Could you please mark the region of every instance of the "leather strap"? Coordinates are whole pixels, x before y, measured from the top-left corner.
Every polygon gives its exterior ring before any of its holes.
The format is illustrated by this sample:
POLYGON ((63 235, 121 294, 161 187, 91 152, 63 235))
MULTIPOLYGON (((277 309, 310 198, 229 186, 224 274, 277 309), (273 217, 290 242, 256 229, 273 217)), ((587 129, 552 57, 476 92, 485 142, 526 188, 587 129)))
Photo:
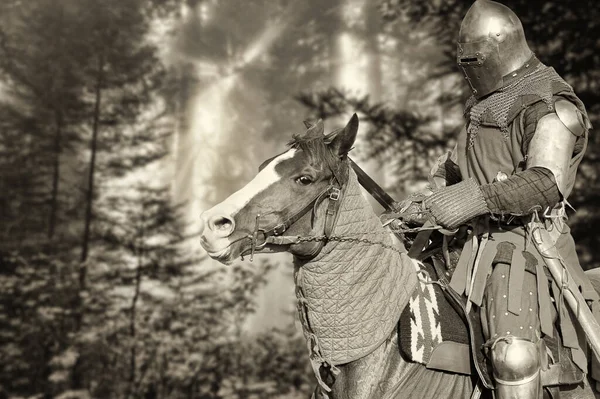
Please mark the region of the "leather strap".
POLYGON ((470 298, 471 302, 475 305, 481 307, 486 286, 487 279, 492 269, 492 264, 497 253, 497 247, 499 243, 498 241, 492 239, 487 241, 485 249, 479 261, 479 266, 474 277, 473 288, 470 298))
POLYGON ((339 215, 339 209, 342 201, 343 191, 346 187, 338 188, 334 182, 335 178, 332 179, 329 186, 312 200, 305 205, 299 212, 295 213, 283 222, 270 229, 263 230, 264 241, 258 249, 257 253, 266 245, 293 245, 302 242, 302 236, 283 236, 282 234, 291 226, 309 211, 312 209, 314 218, 318 205, 325 199, 329 200, 325 216, 324 231, 325 240, 318 241, 318 245, 311 253, 300 256, 296 255, 303 260, 309 260, 318 255, 332 234, 339 215))
POLYGON ((325 218, 324 234, 327 238, 331 237, 339 215, 339 210, 341 203, 341 199, 342 195, 341 190, 334 187, 330 191, 328 205, 325 218))
MULTIPOLYGON (((340 190, 332 186, 328 196, 329 200, 325 216, 324 235, 326 240, 319 241, 317 246, 311 253, 300 256, 296 254, 294 255, 305 261, 312 259, 318 255, 321 251, 329 239, 331 237, 339 215, 339 210, 341 203, 341 199, 342 195, 340 190)), ((318 202, 316 202, 315 209, 318 204, 318 202)))
POLYGON ((525 275, 525 269, 526 261, 523 254, 520 250, 516 249, 513 252, 513 259, 510 265, 509 273, 508 294, 508 311, 515 315, 519 315, 521 311, 522 291, 523 283, 525 275))
POLYGON ((429 360, 426 365, 427 368, 457 373, 467 375, 472 375, 474 370, 471 361, 470 354, 471 350, 468 344, 459 343, 451 341, 444 341, 435 346, 432 352, 429 360))
POLYGON ((539 261, 536 266, 537 276, 538 304, 539 302, 539 315, 541 326, 541 331, 550 337, 554 336, 553 322, 551 316, 552 315, 551 311, 552 305, 549 291, 548 280, 544 271, 543 266, 539 261))
POLYGON ((425 230, 420 231, 413 242, 410 249, 407 254, 410 258, 414 259, 418 259, 419 255, 428 243, 433 230, 428 228, 433 227, 433 222, 427 221, 422 226, 425 230))
POLYGON ((473 233, 471 232, 463 248, 459 258, 458 263, 452 277, 450 284, 453 290, 459 294, 463 294, 465 292, 468 280, 467 275, 472 256, 474 255, 473 240, 476 240, 473 233))
POLYGON ((269 229, 265 229, 263 233, 265 237, 274 236, 278 236, 282 234, 309 211, 317 206, 325 197, 325 195, 329 195, 331 198, 332 193, 337 192, 337 198, 339 198, 339 194, 340 190, 331 183, 326 189, 321 192, 297 212, 281 223, 269 229))
POLYGON ((432 257, 434 267, 438 276, 438 281, 447 300, 456 310, 468 327, 472 361, 475 368, 481 380, 484 387, 490 389, 494 389, 494 385, 487 364, 485 356, 483 352, 484 342, 484 338, 481 326, 481 322, 478 312, 472 311, 467 313, 466 308, 466 299, 453 290, 444 275, 444 267, 441 260, 432 257))
POLYGON ((399 205, 392 197, 350 158, 348 158, 350 165, 356 174, 360 184, 382 207, 389 211, 396 211, 399 205))

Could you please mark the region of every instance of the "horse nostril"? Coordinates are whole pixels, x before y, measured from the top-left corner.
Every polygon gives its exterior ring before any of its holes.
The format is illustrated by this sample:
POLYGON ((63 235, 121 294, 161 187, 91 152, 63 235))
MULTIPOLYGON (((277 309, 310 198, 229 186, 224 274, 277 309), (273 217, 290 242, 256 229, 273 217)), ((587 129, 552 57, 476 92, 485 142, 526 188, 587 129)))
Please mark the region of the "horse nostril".
POLYGON ((213 221, 213 226, 214 226, 218 229, 224 230, 230 228, 233 222, 229 219, 224 217, 220 217, 213 221))
POLYGON ((230 217, 223 215, 215 215, 208 220, 209 228, 216 233, 226 236, 232 233, 234 229, 234 220, 230 217))

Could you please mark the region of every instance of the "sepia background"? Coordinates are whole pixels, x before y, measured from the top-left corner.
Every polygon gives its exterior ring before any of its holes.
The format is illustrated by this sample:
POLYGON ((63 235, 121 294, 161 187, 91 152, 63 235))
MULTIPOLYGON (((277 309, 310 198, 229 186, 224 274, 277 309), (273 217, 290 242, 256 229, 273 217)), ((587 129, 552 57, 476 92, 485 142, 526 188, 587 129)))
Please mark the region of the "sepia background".
MULTIPOLYGON (((450 147, 462 121, 462 104, 469 94, 454 62, 458 25, 472 1, 441 0, 0 0, 0 398, 199 398, 204 399, 307 398, 313 384, 304 341, 295 321, 291 259, 288 255, 262 256, 226 267, 207 258, 198 242, 199 214, 238 189, 254 175, 261 161, 283 149, 293 133, 303 132, 302 120, 324 118, 327 132, 342 126, 353 111, 358 113, 362 124, 353 158, 398 199, 423 185, 431 162, 450 147)), ((530 45, 543 62, 554 67, 571 84, 587 107, 594 125, 600 125, 600 6, 596 0, 564 1, 505 0, 523 21, 530 45)), ((599 140, 593 129, 571 202, 570 220, 582 264, 587 268, 600 266, 598 227, 600 212, 599 140)))

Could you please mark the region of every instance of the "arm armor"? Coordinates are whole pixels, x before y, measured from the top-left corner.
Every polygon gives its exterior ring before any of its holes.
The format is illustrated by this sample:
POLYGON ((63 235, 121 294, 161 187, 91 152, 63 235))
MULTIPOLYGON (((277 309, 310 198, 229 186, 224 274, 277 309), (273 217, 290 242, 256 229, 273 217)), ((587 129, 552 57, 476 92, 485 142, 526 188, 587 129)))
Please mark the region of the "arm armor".
POLYGON ((481 189, 490 212, 498 215, 509 214, 518 216, 529 214, 536 210, 543 210, 549 207, 551 208, 561 201, 561 196, 555 181, 553 173, 548 169, 541 167, 534 167, 515 174, 503 181, 482 185, 481 189))
POLYGON ((449 180, 456 177, 460 178, 460 172, 448 154, 438 160, 437 168, 430 176, 444 179, 447 187, 436 190, 425 202, 425 207, 439 223, 448 228, 453 228, 477 216, 487 213, 502 215, 508 214, 521 216, 554 207, 567 196, 574 176, 571 166, 571 160, 574 154, 584 149, 577 147, 578 138, 585 138, 586 127, 577 107, 565 99, 558 99, 555 104, 556 112, 552 112, 538 104, 528 109, 524 116, 524 125, 525 129, 523 141, 524 152, 527 156, 526 170, 516 173, 503 181, 477 186, 470 178, 454 185, 449 180))
POLYGON ((472 179, 468 179, 456 184, 436 190, 431 196, 424 200, 425 209, 427 209, 438 223, 447 228, 455 228, 475 217, 488 213, 500 215, 510 214, 519 216, 529 214, 536 210, 543 210, 548 207, 552 207, 560 201, 561 197, 551 171, 536 167, 516 174, 503 181, 480 186, 472 179))
POLYGON ((548 110, 546 103, 540 102, 526 110, 524 117, 524 130, 523 149, 527 156, 527 169, 512 176, 501 182, 495 182, 481 187, 491 213, 499 214, 526 215, 535 210, 542 210, 553 207, 562 200, 567 188, 567 177, 570 166, 570 161, 574 153, 583 150, 576 147, 577 138, 584 135, 586 129, 580 112, 574 104, 562 98, 558 97, 555 103, 555 112, 548 110))
POLYGON ((571 169, 573 156, 582 152, 586 137, 587 128, 585 124, 581 113, 574 104, 564 99, 560 98, 553 104, 556 112, 542 113, 534 111, 540 107, 532 107, 534 112, 526 113, 525 118, 524 151, 527 155, 526 168, 543 167, 551 171, 562 196, 567 197, 573 185, 574 173, 571 169))
POLYGON ((583 150, 581 146, 584 140, 578 140, 584 136, 587 129, 581 113, 573 103, 561 97, 557 97, 554 106, 555 112, 550 111, 544 102, 540 102, 527 109, 524 115, 524 126, 523 151, 527 156, 527 169, 511 176, 506 180, 481 186, 487 204, 492 214, 526 215, 535 210, 542 210, 553 207, 562 200, 568 193, 568 176, 570 172, 570 162, 573 155, 583 150))

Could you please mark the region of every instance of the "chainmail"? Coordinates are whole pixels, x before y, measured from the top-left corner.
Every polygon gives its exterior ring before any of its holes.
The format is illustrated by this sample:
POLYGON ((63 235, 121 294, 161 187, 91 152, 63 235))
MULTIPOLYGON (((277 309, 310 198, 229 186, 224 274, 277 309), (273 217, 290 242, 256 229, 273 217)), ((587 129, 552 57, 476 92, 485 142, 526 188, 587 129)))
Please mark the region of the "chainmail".
POLYGON ((492 122, 500 128, 505 139, 508 140, 509 136, 509 131, 508 126, 511 121, 508 118, 510 109, 520 97, 527 95, 533 95, 537 96, 548 105, 549 110, 553 110, 552 98, 555 91, 553 91, 553 85, 564 86, 564 90, 573 91, 572 87, 561 78, 553 68, 540 64, 528 74, 480 101, 473 96, 469 98, 465 106, 465 116, 469 116, 470 123, 467 131, 469 138, 468 149, 472 148, 477 135, 479 127, 484 121, 486 113, 492 117, 492 121, 486 120, 486 122, 492 122))

